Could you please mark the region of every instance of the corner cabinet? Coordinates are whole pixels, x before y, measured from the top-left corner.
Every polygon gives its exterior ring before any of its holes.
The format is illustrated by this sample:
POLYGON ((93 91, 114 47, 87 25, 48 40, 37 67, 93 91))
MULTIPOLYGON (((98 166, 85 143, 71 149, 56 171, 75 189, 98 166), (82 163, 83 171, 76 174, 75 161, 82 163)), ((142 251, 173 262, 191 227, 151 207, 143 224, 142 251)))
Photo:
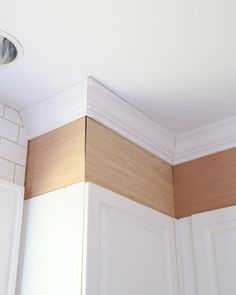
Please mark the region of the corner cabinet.
POLYGON ((33 295, 52 294, 63 295, 67 294, 98 295, 141 295, 145 294, 152 295, 162 294, 169 295, 179 295, 176 258, 175 233, 175 223, 174 219, 137 203, 96 185, 82 182, 78 184, 25 201, 25 210, 23 226, 21 255, 17 288, 17 295, 33 295))
POLYGON ((132 295, 130 294, 141 295, 145 294, 152 295, 162 294, 169 295, 178 295, 178 287, 175 242, 174 219, 158 212, 136 203, 100 187, 92 184, 86 184, 86 221, 85 244, 86 258, 84 267, 85 271, 84 284, 85 288, 83 294, 90 295, 132 295))
POLYGON ((197 214, 191 217, 182 219, 176 222, 177 236, 178 261, 180 277, 181 295, 185 295, 189 294, 194 295, 236 295, 236 206, 231 207, 197 214))
MULTIPOLYGON (((178 220, 139 204, 102 187, 86 182, 82 182, 25 201, 20 254, 16 295, 35 295, 50 294, 65 295, 69 294, 82 295, 160 295, 236 295, 236 206, 198 214, 178 220)), ((1 275, 0 294, 13 295, 18 244, 22 199, 16 190, 3 185, 1 189, 1 234, 7 243, 1 245, 1 275), (6 189, 9 194, 9 198, 3 198, 6 189), (3 276, 5 269, 7 275, 3 276), (7 229, 2 225, 7 224, 7 229), (14 246, 10 248, 12 241, 14 246)))
POLYGON ((23 188, 17 185, 4 181, 0 180, 0 294, 7 295, 15 295, 15 289, 17 270, 18 256, 20 237, 21 224, 23 203, 23 188))

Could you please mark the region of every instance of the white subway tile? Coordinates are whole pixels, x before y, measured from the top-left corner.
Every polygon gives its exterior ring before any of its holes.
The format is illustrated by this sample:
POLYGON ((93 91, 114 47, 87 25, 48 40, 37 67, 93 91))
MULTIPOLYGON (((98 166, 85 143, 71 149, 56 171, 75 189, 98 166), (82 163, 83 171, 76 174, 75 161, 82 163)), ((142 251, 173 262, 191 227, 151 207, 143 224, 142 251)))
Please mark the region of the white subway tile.
POLYGON ((24 186, 25 174, 25 168, 21 166, 17 165, 16 164, 15 173, 15 181, 13 181, 17 184, 24 186))
POLYGON ((15 163, 20 165, 25 166, 26 162, 26 158, 27 150, 25 147, 18 145, 3 138, 2 137, 0 144, 0 157, 11 161, 15 163))
POLYGON ((19 126, 6 120, 2 118, 0 118, 0 138, 1 136, 13 141, 17 142, 18 136, 19 126))
POLYGON ((22 125, 22 121, 20 115, 18 114, 20 113, 6 106, 5 107, 4 118, 6 118, 6 119, 15 123, 19 125, 22 125))
POLYGON ((13 182, 14 176, 14 166, 16 166, 12 163, 6 160, 0 158, 0 178, 7 181, 12 182, 13 182))
POLYGON ((19 144, 24 146, 27 147, 28 141, 27 137, 25 133, 25 130, 21 127, 20 126, 19 138, 18 142, 19 144))
POLYGON ((0 117, 3 117, 4 111, 4 104, 0 102, 0 117))

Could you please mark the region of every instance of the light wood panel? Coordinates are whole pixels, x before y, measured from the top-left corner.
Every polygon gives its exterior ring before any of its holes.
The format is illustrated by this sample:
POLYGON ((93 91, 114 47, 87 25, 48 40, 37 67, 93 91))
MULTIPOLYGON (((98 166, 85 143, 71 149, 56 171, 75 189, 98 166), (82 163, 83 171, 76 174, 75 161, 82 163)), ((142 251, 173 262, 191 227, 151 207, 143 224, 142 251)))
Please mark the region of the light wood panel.
POLYGON ((173 183, 172 185, 172 167, 168 164, 150 153, 114 132, 93 120, 88 117, 87 122, 86 149, 86 180, 102 186, 152 208, 165 213, 174 217, 173 183))
POLYGON ((236 205, 236 148, 229 150, 178 165, 173 167, 174 185, 175 206, 176 210, 176 217, 178 218, 192 215, 192 214, 229 206, 236 205))
POLYGON ((25 198, 29 198, 67 186, 84 180, 92 182, 102 186, 152 208, 174 217, 174 207, 172 173, 172 167, 165 162, 104 126, 89 118, 83 118, 55 130, 30 141, 28 151, 25 198))
POLYGON ((30 141, 29 140, 27 163, 25 190, 25 199, 61 188, 84 180, 85 170, 85 130, 86 118, 82 118, 30 141))

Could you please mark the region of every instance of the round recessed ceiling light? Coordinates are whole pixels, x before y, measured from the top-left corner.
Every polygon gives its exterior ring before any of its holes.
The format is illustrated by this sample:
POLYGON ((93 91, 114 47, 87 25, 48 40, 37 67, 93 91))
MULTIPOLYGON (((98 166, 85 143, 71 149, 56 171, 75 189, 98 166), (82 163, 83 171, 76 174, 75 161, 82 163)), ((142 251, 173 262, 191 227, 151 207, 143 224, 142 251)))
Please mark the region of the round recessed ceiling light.
POLYGON ((0 65, 3 65, 8 64, 19 59, 23 54, 23 49, 21 45, 14 37, 9 34, 5 32, 0 30, 0 65))

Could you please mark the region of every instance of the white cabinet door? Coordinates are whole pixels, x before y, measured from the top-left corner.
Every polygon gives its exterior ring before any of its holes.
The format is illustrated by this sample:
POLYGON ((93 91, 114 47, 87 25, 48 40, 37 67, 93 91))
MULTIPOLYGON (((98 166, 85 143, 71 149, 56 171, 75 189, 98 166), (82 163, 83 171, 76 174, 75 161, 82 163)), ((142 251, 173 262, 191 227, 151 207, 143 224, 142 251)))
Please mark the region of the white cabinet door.
POLYGON ((23 203, 23 188, 21 187, 1 180, 0 183, 0 295, 15 295, 15 287, 17 268, 18 255, 20 235, 22 213, 23 203))
POLYGON ((85 223, 86 233, 85 245, 84 274, 83 295, 159 295, 174 295, 178 294, 178 288, 174 224, 174 219, 137 203, 96 185, 92 184, 87 184, 87 197, 86 205, 87 219, 85 223))
POLYGON ((198 288, 199 295, 236 295, 236 206, 227 208, 204 213, 198 214, 192 216, 192 222, 196 264, 198 288))

